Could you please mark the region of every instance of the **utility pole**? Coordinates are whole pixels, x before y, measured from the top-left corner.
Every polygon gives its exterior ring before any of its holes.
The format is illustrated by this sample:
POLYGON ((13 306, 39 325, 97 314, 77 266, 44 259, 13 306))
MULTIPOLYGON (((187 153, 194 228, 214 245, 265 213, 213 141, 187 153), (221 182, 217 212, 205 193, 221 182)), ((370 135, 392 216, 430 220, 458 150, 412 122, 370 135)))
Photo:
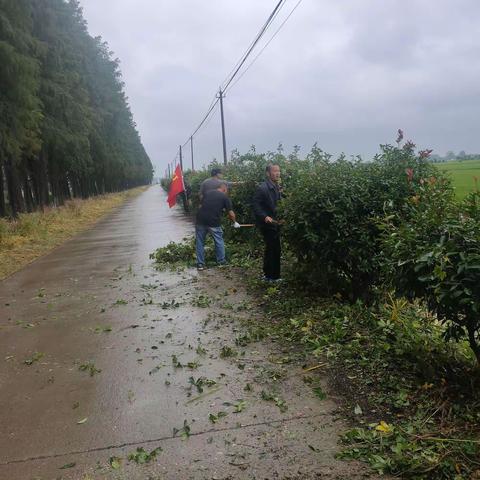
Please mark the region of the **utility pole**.
POLYGON ((171 170, 170 163, 168 163, 168 177, 166 178, 171 178, 171 170))
POLYGON ((195 172, 194 164, 194 160, 193 143, 193 136, 191 136, 190 139, 191 153, 192 171, 193 172, 195 172))
POLYGON ((224 94, 220 86, 218 97, 220 100, 221 122, 222 131, 223 153, 224 161, 224 165, 227 165, 227 156, 226 145, 225 128, 224 115, 223 102, 224 94))
MULTIPOLYGON (((187 192, 185 188, 181 194, 183 205, 185 212, 189 211, 187 192)), ((183 162, 182 147, 180 144, 179 149, 179 156, 182 178, 183 176, 183 162)))

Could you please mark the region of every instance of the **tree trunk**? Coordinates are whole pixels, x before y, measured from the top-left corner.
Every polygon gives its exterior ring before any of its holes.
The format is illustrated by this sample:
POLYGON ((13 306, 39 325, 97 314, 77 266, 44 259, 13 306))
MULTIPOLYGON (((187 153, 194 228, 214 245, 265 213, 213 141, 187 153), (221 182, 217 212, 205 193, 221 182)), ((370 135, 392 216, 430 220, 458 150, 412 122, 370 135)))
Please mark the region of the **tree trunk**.
POLYGON ((30 161, 30 169, 32 173, 31 181, 33 193, 34 193, 36 205, 43 210, 44 206, 48 204, 48 179, 44 152, 42 151, 38 158, 32 158, 30 161))
POLYGON ((38 173, 38 167, 36 168, 35 169, 36 165, 33 165, 32 171, 34 172, 31 179, 33 195, 35 199, 35 202, 36 208, 42 207, 40 197, 40 179, 38 173))
POLYGON ((63 196, 60 187, 60 183, 58 178, 55 174, 50 177, 50 183, 52 191, 53 203, 54 206, 57 207, 61 205, 63 205, 63 196))
POLYGON ((0 217, 5 217, 7 214, 6 210, 5 195, 5 186, 4 179, 3 166, 3 162, 0 162, 0 217))
POLYGON ((69 200, 72 197, 69 184, 68 179, 65 178, 62 183, 63 183, 63 187, 64 195, 65 199, 69 200))
POLYGON ((48 168, 48 164, 46 155, 44 151, 40 154, 39 175, 39 200, 42 208, 50 203, 49 192, 48 168))
POLYGON ((15 218, 19 216, 17 214, 25 210, 20 184, 20 181, 17 168, 13 163, 11 159, 7 159, 5 163, 5 170, 7 182, 9 202, 10 204, 12 216, 15 218))
POLYGON ((65 202, 63 188, 62 190, 61 180, 57 177, 55 181, 55 192, 56 190, 57 203, 59 206, 63 206, 65 202))
POLYGON ((81 197, 81 193, 80 184, 78 179, 79 178, 75 176, 72 180, 72 183, 73 195, 75 198, 79 198, 81 197))
POLYGON ((24 196, 26 207, 28 212, 32 212, 35 210, 34 203, 34 198, 32 194, 32 191, 29 179, 27 175, 25 175, 23 184, 24 186, 24 196))

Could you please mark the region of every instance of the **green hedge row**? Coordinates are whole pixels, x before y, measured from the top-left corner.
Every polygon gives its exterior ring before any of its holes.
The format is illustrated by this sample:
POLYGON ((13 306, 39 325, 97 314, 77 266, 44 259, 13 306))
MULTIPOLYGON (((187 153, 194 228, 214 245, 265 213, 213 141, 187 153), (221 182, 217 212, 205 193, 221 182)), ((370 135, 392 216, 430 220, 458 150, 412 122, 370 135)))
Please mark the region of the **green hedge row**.
MULTIPOLYGON (((417 152, 411 141, 401 145, 399 140, 396 146, 382 145, 379 153, 369 162, 343 156, 335 159, 315 146, 305 158, 299 158, 297 151, 287 156, 282 152, 259 154, 252 150, 243 156, 235 152, 228 166, 223 168, 225 180, 243 182, 231 188, 230 195, 240 223, 253 223, 251 203, 256 186, 264 177, 265 168, 268 163, 277 163, 281 166, 284 195, 280 208, 280 215, 285 221, 282 234, 285 253, 294 260, 289 262, 288 271, 292 279, 322 296, 334 296, 350 300, 371 300, 377 292, 391 289, 408 298, 424 298, 445 326, 446 337, 467 338, 480 363, 480 193, 474 192, 462 202, 455 201, 450 183, 428 160, 429 151, 417 152)), ((192 208, 198 207, 200 183, 209 176, 210 169, 220 165, 212 164, 202 171, 184 173, 192 208)), ((259 240, 252 230, 243 229, 239 232, 225 228, 227 240, 257 244, 259 240)), ((163 186, 168 189, 168 180, 163 186)))

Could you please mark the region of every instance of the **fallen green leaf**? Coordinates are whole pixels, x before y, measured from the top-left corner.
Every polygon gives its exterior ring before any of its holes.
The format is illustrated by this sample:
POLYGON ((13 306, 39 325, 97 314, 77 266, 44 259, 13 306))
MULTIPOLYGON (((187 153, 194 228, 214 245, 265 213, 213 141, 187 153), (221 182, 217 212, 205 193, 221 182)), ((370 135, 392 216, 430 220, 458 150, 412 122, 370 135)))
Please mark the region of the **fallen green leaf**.
POLYGON ((121 468, 121 462, 122 460, 118 457, 112 456, 114 457, 110 457, 109 462, 110 465, 112 469, 117 470, 121 468))
POLYGON ((187 439, 190 437, 191 433, 191 429, 187 422, 186 418, 184 421, 183 427, 181 429, 173 428, 173 434, 174 438, 179 433, 182 439, 187 439))
POLYGON ((39 352, 35 352, 32 356, 24 361, 25 364, 29 366, 43 358, 44 354, 44 353, 39 352))
POLYGON ((92 377, 96 374, 100 373, 102 370, 96 368, 93 362, 87 362, 87 363, 80 365, 79 368, 80 371, 88 371, 91 377, 92 377))
POLYGON ((234 413, 239 413, 243 411, 245 409, 246 405, 246 401, 244 400, 239 400, 233 405, 234 407, 234 413))
POLYGON ((135 452, 131 453, 127 457, 129 461, 134 461, 138 464, 143 464, 148 463, 154 459, 155 459, 158 454, 162 451, 162 447, 158 447, 149 453, 142 448, 144 447, 138 447, 135 452))
POLYGON ((326 394, 320 386, 318 386, 313 388, 313 391, 317 397, 321 400, 327 399, 326 398, 326 394))
POLYGON ((228 415, 226 414, 228 413, 221 411, 216 414, 209 414, 209 419, 213 424, 217 423, 219 419, 224 417, 228 415))

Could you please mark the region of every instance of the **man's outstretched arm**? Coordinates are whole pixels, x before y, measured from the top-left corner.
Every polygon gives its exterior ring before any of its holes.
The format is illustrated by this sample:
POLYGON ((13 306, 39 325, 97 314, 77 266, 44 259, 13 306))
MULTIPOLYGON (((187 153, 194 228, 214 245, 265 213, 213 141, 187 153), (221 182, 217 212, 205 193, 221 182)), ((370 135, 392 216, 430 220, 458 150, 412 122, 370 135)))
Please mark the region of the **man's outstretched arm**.
POLYGON ((236 216, 233 210, 229 210, 228 212, 228 216, 230 220, 234 223, 236 222, 236 216))

